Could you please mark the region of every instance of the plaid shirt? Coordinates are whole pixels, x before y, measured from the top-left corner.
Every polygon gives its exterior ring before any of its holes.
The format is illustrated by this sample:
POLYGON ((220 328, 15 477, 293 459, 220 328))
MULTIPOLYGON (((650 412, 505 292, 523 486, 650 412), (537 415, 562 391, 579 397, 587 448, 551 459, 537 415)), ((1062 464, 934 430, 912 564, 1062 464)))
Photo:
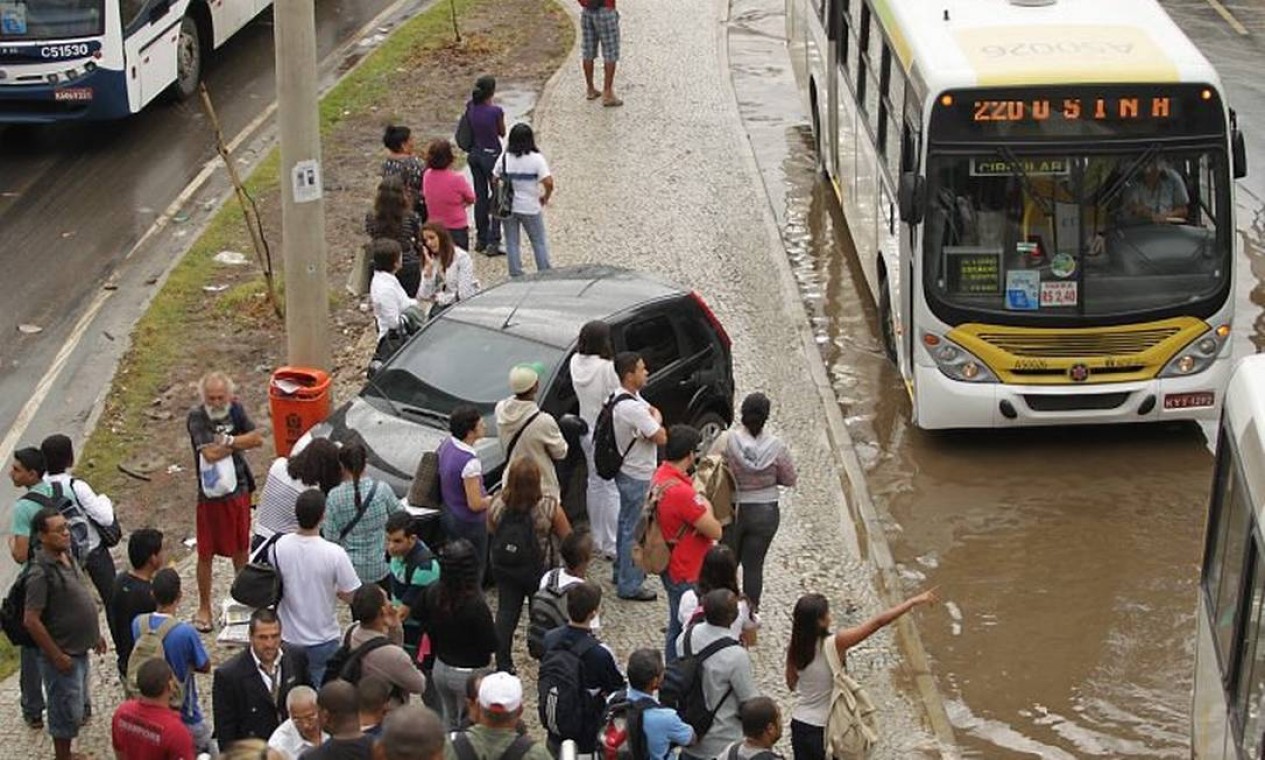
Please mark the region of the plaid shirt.
MULTIPOLYGON (((323 537, 342 546, 346 551, 358 576, 362 583, 373 583, 385 578, 389 574, 385 546, 385 525, 389 516, 401 509, 398 499, 388 484, 378 483, 372 501, 365 503, 365 515, 343 539, 338 538, 345 528, 355 519, 356 512, 355 497, 352 481, 346 481, 335 488, 327 495, 325 516, 322 528, 323 537)), ((362 500, 367 500, 375 481, 363 476, 358 483, 362 500)))

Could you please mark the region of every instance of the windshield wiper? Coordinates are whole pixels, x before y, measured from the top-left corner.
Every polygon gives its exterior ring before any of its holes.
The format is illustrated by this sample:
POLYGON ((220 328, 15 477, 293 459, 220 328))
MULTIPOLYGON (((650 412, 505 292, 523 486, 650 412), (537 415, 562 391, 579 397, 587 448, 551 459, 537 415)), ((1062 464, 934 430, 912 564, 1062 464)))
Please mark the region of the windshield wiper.
POLYGON ((1019 162, 1013 151, 1007 146, 1003 146, 997 149, 998 155, 1008 163, 1012 173, 1019 177, 1025 192, 1040 208, 1047 217, 1054 217, 1053 207, 1049 205, 1048 201, 1038 195, 1028 173, 1019 162))
POLYGON ((446 429, 449 421, 449 415, 434 410, 411 406, 406 405, 398 408, 401 413, 400 417, 405 414, 411 416, 419 417, 439 423, 439 426, 446 429))
POLYGON ((1121 192, 1138 171, 1144 165, 1160 152, 1160 147, 1159 143, 1154 143, 1144 151, 1128 166, 1127 170, 1119 175, 1114 183, 1099 195, 1097 203, 1105 207, 1121 192))
POLYGON ((377 392, 377 396, 386 402, 393 416, 402 417, 403 415, 400 408, 386 393, 376 382, 374 378, 376 374, 367 376, 368 385, 377 392))

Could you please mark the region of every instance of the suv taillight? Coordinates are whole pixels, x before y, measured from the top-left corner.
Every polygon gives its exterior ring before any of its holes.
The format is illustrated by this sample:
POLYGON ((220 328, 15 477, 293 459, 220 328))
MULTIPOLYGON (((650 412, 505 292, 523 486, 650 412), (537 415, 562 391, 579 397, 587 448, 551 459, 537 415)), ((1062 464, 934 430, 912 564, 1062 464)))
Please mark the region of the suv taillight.
POLYGON ((712 310, 700 294, 696 291, 691 291, 691 297, 701 310, 711 326, 720 338, 726 349, 730 348, 732 344, 731 340, 724 327, 720 322, 712 310))

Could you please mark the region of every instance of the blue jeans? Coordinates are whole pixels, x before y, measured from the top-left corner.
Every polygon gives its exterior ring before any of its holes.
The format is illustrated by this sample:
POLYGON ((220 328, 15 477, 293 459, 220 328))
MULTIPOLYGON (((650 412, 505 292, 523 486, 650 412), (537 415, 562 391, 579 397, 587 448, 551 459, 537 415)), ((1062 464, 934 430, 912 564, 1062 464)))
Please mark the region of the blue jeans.
POLYGON ((36 647, 21 647, 20 654, 20 703, 23 716, 28 719, 42 718, 45 707, 44 686, 39 664, 40 656, 40 650, 36 647))
POLYGON ((310 674, 314 684, 322 684, 328 661, 342 643, 339 638, 319 644, 313 645, 296 645, 305 652, 308 662, 310 674))
POLYGON ((72 667, 69 673, 61 673, 42 651, 38 654, 39 668, 47 696, 47 726, 49 735, 54 739, 70 740, 76 738, 84 718, 84 704, 87 691, 88 654, 71 656, 72 667))
POLYGON ((669 573, 666 571, 660 574, 660 578, 665 589, 668 601, 668 619, 665 638, 664 658, 666 663, 673 663, 680 655, 676 649, 676 643, 683 629, 678 616, 681 599, 687 590, 695 588, 695 584, 687 581, 677 583, 670 578, 669 573))
POLYGON ((489 536, 485 521, 469 522, 455 518, 450 511, 445 511, 441 518, 441 525, 446 535, 449 540, 464 539, 469 541, 473 546, 478 562, 477 583, 481 590, 487 563, 489 536))
POLYGON ((633 478, 621 472, 616 475, 615 481, 620 499, 616 553, 617 585, 617 594, 621 597, 630 597, 639 591, 645 578, 644 572, 635 566, 632 559, 632 548, 635 538, 635 532, 645 498, 650 486, 650 481, 633 478))
POLYGON ((494 166, 499 158, 499 151, 494 149, 476 148, 468 156, 467 160, 471 171, 473 188, 476 196, 474 207, 474 215, 476 231, 476 243, 481 246, 495 248, 500 245, 501 235, 501 223, 499 219, 490 216, 490 181, 494 166))
POLYGON ((509 276, 514 277, 522 275, 520 226, 526 230, 533 252, 537 271, 544 271, 550 269, 543 214, 526 214, 514 213, 508 218, 503 220, 507 254, 509 276))

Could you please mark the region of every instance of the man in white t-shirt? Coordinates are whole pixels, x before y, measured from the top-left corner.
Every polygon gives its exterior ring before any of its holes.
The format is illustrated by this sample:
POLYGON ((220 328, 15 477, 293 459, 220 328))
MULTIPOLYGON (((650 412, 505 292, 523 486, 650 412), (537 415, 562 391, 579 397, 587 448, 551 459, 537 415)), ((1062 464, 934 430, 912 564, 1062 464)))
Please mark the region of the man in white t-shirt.
POLYGON ((509 275, 514 278, 523 274, 521 263, 521 228, 526 230, 533 252, 537 271, 549 270, 550 266, 542 209, 549 201, 554 189, 554 182, 547 162, 536 146, 532 129, 526 123, 517 123, 510 130, 505 151, 493 167, 493 184, 509 179, 513 188, 512 215, 503 221, 509 275))
POLYGON ((639 393, 647 384, 649 373, 641 356, 634 352, 622 352, 614 358, 614 366, 622 387, 616 393, 631 396, 615 404, 612 415, 615 442, 621 452, 626 452, 615 480, 620 497, 617 540, 616 581, 618 597, 638 601, 653 601, 657 594, 642 586, 646 574, 631 561, 634 535, 644 501, 657 465, 657 446, 666 444, 667 436, 660 411, 643 399, 639 393))
POLYGON ((346 551, 339 545, 321 537, 319 529, 325 513, 325 495, 317 489, 309 489, 298 496, 295 508, 299 531, 280 537, 273 546, 271 559, 281 576, 284 591, 276 610, 282 626, 284 644, 305 650, 314 684, 322 683, 326 663, 340 645, 341 636, 335 606, 337 598, 348 603, 361 584, 346 551))

